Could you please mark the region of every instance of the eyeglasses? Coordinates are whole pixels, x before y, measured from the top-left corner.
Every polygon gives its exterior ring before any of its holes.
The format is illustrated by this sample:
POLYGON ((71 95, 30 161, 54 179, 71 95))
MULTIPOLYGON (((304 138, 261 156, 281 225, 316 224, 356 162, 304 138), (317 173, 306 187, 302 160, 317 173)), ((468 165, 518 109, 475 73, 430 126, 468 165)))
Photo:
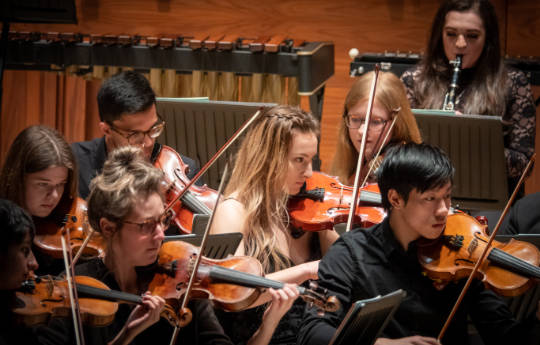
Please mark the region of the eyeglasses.
POLYGON ((139 226, 139 230, 142 234, 147 235, 152 234, 155 230, 158 224, 161 224, 164 228, 168 228, 174 216, 173 212, 169 210, 165 212, 158 217, 153 219, 148 219, 140 223, 128 221, 122 221, 125 223, 139 226))
MULTIPOLYGON (((357 129, 361 127, 361 126, 365 124, 365 118, 358 117, 349 115, 348 114, 345 118, 345 123, 348 128, 353 129, 357 129)), ((370 121, 369 128, 375 130, 380 130, 385 126, 388 121, 389 120, 375 119, 371 119, 370 121)))
POLYGON ((158 115, 160 123, 156 124, 147 131, 132 131, 128 134, 123 133, 120 129, 116 128, 112 123, 108 123, 111 129, 116 132, 127 140, 129 144, 135 145, 139 145, 143 143, 146 135, 152 139, 156 139, 162 133, 165 126, 165 121, 158 115))

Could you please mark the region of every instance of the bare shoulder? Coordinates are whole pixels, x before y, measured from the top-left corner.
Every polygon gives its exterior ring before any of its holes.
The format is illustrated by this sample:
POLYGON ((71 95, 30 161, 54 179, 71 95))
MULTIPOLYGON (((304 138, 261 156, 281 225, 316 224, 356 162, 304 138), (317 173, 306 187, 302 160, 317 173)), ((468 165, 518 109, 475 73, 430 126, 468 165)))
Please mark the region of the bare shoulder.
POLYGON ((246 215, 246 211, 242 203, 233 198, 228 198, 221 201, 220 202, 215 212, 213 224, 211 229, 211 233, 224 233, 239 232, 244 233, 244 226, 246 215))

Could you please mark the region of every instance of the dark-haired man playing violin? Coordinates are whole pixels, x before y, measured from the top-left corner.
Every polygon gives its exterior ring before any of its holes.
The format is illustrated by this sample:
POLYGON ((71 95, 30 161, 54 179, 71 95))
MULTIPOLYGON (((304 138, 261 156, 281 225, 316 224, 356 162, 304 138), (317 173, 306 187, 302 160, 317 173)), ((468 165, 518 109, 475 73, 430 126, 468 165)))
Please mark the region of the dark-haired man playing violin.
MULTIPOLYGON (((387 294, 398 289, 406 290, 407 295, 375 344, 438 344, 436 339, 462 288, 464 281, 436 287, 432 281, 424 275, 417 257, 417 242, 420 238, 437 239, 443 232, 450 207, 452 184, 454 170, 447 156, 440 150, 429 145, 412 143, 391 149, 378 172, 378 179, 383 205, 388 210, 388 216, 383 222, 369 229, 356 229, 343 235, 335 243, 319 264, 319 284, 340 298, 343 308, 336 313, 327 313, 321 318, 308 310, 301 328, 297 344, 328 344, 348 309, 355 301, 387 294)), ((456 315, 442 340, 442 344, 468 344, 467 315, 471 317, 485 344, 534 344, 540 342, 537 336, 540 329, 538 320, 533 318, 522 323, 516 322, 504 302, 492 292, 485 289, 481 282, 474 281, 456 315)))
MULTIPOLYGON (((132 71, 126 71, 115 75, 103 82, 97 96, 100 120, 99 127, 104 136, 90 141, 73 143, 72 147, 79 165, 79 196, 86 200, 89 193, 90 182, 96 175, 100 173, 108 153, 116 148, 128 145, 132 145, 141 147, 146 157, 153 163, 160 151, 161 145, 155 141, 163 131, 165 124, 156 111, 156 97, 148 81, 142 74, 132 71)), ((181 156, 182 161, 190 167, 187 176, 190 180, 199 170, 197 163, 189 157, 181 156)))

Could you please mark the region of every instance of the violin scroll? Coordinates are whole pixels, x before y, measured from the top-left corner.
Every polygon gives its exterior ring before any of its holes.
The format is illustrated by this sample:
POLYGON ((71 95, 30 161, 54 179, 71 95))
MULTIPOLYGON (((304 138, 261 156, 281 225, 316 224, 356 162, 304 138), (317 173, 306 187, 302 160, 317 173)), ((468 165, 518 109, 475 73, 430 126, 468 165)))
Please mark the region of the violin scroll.
POLYGON ((335 312, 341 308, 341 305, 338 299, 334 296, 328 296, 328 292, 327 289, 320 288, 316 282, 310 280, 309 284, 309 288, 299 287, 300 297, 307 303, 310 308, 314 306, 318 309, 318 313, 320 316, 324 315, 324 312, 335 312))

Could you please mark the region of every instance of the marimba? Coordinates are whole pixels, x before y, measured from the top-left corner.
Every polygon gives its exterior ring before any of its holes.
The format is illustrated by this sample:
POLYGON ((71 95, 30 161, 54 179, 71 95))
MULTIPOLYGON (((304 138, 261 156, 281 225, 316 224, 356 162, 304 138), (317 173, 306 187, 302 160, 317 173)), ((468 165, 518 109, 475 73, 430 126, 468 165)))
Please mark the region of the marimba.
POLYGON ((320 118, 321 114, 325 83, 334 74, 334 44, 330 42, 307 42, 288 38, 287 36, 261 37, 245 37, 235 38, 228 35, 209 35, 166 37, 148 37, 120 35, 98 35, 67 33, 56 33, 10 32, 9 36, 6 61, 6 69, 37 69, 41 70, 64 69, 70 66, 85 66, 90 69, 94 66, 128 66, 138 70, 146 70, 154 68, 171 69, 181 73, 195 71, 233 72, 239 75, 270 74, 288 77, 296 77, 298 81, 298 95, 309 96, 311 111, 320 118))

